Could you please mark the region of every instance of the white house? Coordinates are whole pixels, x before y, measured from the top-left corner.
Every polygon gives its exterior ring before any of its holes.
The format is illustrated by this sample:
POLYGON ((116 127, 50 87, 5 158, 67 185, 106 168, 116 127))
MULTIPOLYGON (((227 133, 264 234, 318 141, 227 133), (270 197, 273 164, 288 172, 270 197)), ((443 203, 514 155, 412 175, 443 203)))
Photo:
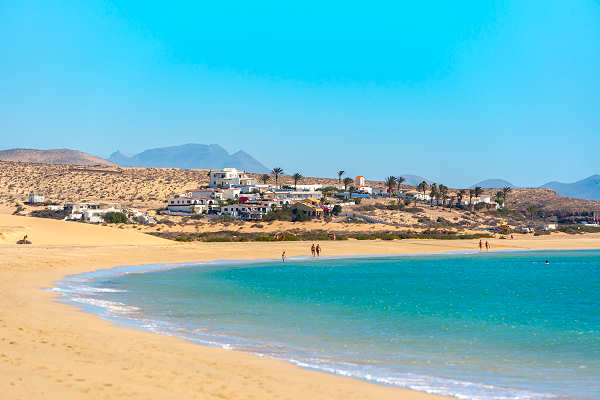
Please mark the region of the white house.
POLYGON ((318 191, 297 191, 277 190, 272 192, 272 197, 275 199, 303 200, 306 199, 316 199, 318 200, 322 198, 322 192, 318 191))
POLYGON ((221 214, 225 215, 229 215, 235 218, 238 218, 252 220, 260 220, 267 213, 271 210, 271 207, 265 204, 234 204, 221 207, 221 214))
POLYGON ((119 208, 117 208, 111 205, 111 206, 105 208, 95 209, 88 209, 83 211, 83 215, 81 219, 88 222, 93 223, 99 223, 104 222, 104 217, 107 213, 114 212, 119 212, 122 210, 119 208))
POLYGON ((44 203, 45 201, 45 197, 42 193, 30 192, 29 197, 29 201, 27 201, 31 204, 35 204, 44 203))
POLYGON ((174 212, 182 212, 194 214, 199 214, 203 212, 208 210, 210 206, 218 204, 218 200, 202 198, 196 198, 185 196, 180 195, 176 195, 175 197, 167 201, 167 210, 174 212))
POLYGON ((239 188, 228 188, 226 189, 220 189, 219 191, 221 194, 221 198, 225 200, 235 200, 239 198, 241 193, 241 189, 239 188))
POLYGON ((103 222, 102 215, 111 212, 121 212, 121 207, 119 203, 70 203, 65 205, 64 209, 71 213, 64 220, 82 220, 92 222, 103 222))
POLYGON ((295 190, 297 190, 313 192, 323 188, 323 185, 321 184, 299 184, 295 186, 295 190))
POLYGON ((366 182, 364 176, 356 176, 355 179, 355 186, 360 187, 366 186, 366 182))
POLYGON ((431 196, 430 195, 425 193, 415 192, 416 193, 412 193, 412 196, 419 200, 424 201, 429 201, 431 200, 431 196))
POLYGON ((210 171, 210 187, 218 187, 241 186, 252 186, 257 184, 257 181, 253 178, 249 177, 244 171, 238 170, 235 168, 225 168, 222 170, 210 171))
MULTIPOLYGON (((218 200, 222 200, 222 195, 220 189, 208 188, 197 188, 199 189, 190 190, 183 195, 179 195, 181 196, 188 197, 196 199, 216 200, 218 203, 218 200)), ((178 198, 177 194, 175 197, 178 198)))

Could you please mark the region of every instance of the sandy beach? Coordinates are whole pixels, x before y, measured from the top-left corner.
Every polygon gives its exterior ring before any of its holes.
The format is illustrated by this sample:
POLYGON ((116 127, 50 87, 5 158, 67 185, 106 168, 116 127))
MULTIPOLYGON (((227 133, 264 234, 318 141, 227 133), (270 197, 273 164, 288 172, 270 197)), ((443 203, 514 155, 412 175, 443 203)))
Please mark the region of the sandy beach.
MULTIPOLYGON (((218 259, 276 259, 284 248, 288 256, 307 255, 309 244, 304 242, 234 243, 177 243, 129 230, 52 220, 0 214, 0 380, 5 399, 100 399, 104 398, 155 399, 176 398, 221 399, 434 399, 442 397, 388 387, 302 369, 287 363, 238 352, 200 346, 180 339, 117 327, 106 321, 57 301, 55 293, 43 289, 67 275, 123 265, 204 261, 218 259), (34 245, 20 246, 13 244, 26 233, 34 245)), ((322 242, 324 255, 387 254, 404 254, 475 250, 478 240, 447 240, 353 241, 322 242)), ((514 240, 493 240, 491 249, 583 249, 600 248, 600 234, 576 235, 554 234, 541 237, 519 237, 514 240)))

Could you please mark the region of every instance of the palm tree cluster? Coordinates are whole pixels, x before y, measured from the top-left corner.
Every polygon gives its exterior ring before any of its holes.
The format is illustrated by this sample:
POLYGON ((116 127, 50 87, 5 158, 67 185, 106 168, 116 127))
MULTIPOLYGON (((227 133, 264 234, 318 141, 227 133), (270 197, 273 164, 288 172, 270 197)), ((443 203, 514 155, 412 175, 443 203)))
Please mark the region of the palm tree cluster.
MULTIPOLYGON (((281 167, 277 167, 272 169, 271 173, 274 177, 275 179, 275 183, 276 187, 279 187, 279 177, 284 174, 284 171, 281 167)), ((298 182, 299 182, 304 179, 304 176, 298 172, 294 174, 293 173, 292 177, 294 184, 295 189, 297 189, 298 182)), ((263 174, 260 179, 265 184, 270 180, 270 176, 267 174, 263 174)))

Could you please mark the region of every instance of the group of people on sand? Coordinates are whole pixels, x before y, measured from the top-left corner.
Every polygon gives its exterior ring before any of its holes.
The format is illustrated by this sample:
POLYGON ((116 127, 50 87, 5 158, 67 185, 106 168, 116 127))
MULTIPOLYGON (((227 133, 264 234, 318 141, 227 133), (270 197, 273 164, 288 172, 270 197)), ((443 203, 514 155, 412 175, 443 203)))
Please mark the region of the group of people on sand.
MULTIPOLYGON (((490 247, 491 247, 488 241, 486 239, 485 243, 485 247, 486 251, 489 251, 490 247)), ((483 249, 483 245, 484 245, 481 239, 480 238, 479 244, 479 248, 481 252, 483 249)))
MULTIPOLYGON (((315 245, 314 242, 311 247, 311 253, 313 258, 316 257, 320 257, 321 251, 320 243, 315 245)), ((286 252, 284 249, 281 256, 282 262, 286 262, 287 259, 286 252)))
POLYGON ((318 244, 315 246, 314 242, 311 247, 311 253, 313 258, 316 257, 320 257, 321 249, 320 244, 318 244))

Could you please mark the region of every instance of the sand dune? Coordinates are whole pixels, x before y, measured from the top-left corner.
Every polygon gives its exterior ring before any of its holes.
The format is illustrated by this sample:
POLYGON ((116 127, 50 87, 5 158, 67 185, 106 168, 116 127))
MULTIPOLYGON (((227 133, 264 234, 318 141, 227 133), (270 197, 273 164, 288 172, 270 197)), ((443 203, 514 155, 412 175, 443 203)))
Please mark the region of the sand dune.
POLYGON ((69 245, 73 246, 84 245, 89 246, 131 244, 163 244, 168 241, 153 236, 140 234, 133 231, 106 226, 97 226, 75 222, 0 214, 0 244, 15 244, 17 240, 22 239, 24 235, 28 235, 28 239, 35 245, 69 245))

